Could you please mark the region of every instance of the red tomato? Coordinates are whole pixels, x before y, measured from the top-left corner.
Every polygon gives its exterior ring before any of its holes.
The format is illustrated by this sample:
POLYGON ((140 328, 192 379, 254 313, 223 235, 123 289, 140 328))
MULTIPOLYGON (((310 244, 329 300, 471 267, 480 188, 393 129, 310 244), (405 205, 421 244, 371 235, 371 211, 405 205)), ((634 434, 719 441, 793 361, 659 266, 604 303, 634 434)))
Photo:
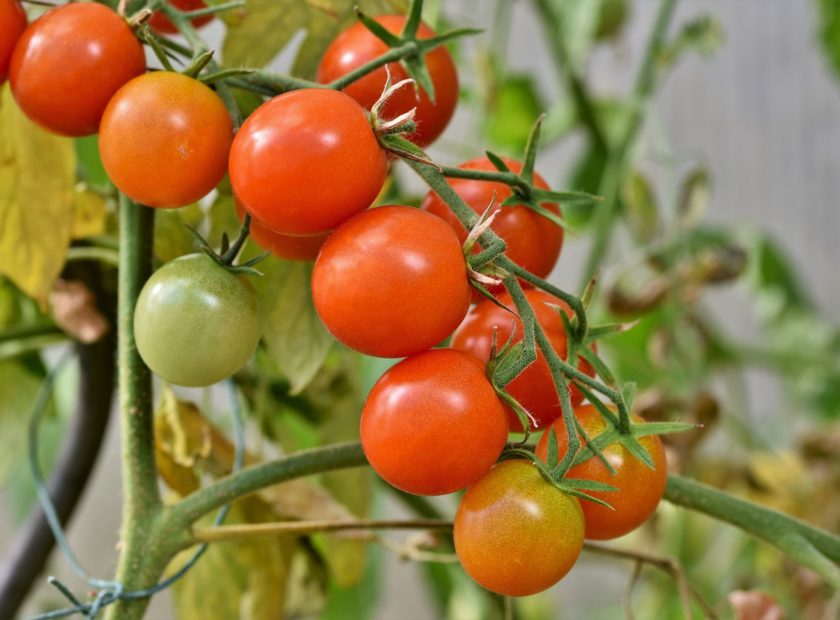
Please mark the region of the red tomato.
POLYGON ((454 523, 454 541, 457 555, 464 569, 478 584, 495 593, 508 596, 527 596, 547 589, 567 574, 579 557, 584 541, 584 522, 580 504, 576 498, 562 492, 543 478, 533 463, 523 460, 510 460, 499 463, 467 490, 458 508, 454 523))
MULTIPOLYGON (((269 251, 277 257, 289 260, 300 260, 311 261, 315 259, 329 233, 310 236, 292 236, 275 232, 252 217, 249 232, 250 238, 263 249, 269 251)), ((234 202, 240 221, 244 218, 244 209, 239 202, 234 202)))
POLYGON ((68 3, 49 11, 29 26, 20 37, 12 56, 9 77, 13 94, 18 104, 28 117, 52 132, 69 136, 81 136, 96 133, 105 107, 120 87, 145 71, 145 56, 142 46, 124 19, 111 9, 100 3, 68 3))
MULTIPOLYGON (((149 20, 150 27, 156 32, 164 34, 174 34, 178 32, 172 21, 160 11, 156 11, 149 20)), ((182 11, 187 12, 204 8, 207 6, 203 0, 168 0, 169 4, 182 11)), ((214 15, 210 14, 193 18, 190 21, 194 27, 199 28, 213 20, 214 15)))
POLYGON ((349 347, 367 354, 382 357, 402 357, 424 351, 444 340, 460 323, 469 308, 470 290, 462 248, 451 228, 440 218, 417 209, 403 206, 386 206, 366 211, 349 220, 328 237, 315 263, 312 280, 313 300, 321 319, 334 336, 349 347))
POLYGON ((104 168, 117 188, 137 202, 152 207, 172 208, 187 205, 203 197, 220 182, 226 171, 228 154, 232 139, 232 125, 223 102, 209 87, 194 79, 178 73, 160 71, 147 74, 134 79, 118 91, 109 104, 103 116, 100 133, 99 146, 104 168))
POLYGON ((467 487, 491 468, 504 448, 508 432, 507 420, 503 408, 485 374, 483 365, 471 355, 452 349, 433 349, 407 358, 389 369, 375 384, 365 404, 361 418, 361 439, 364 452, 375 471, 390 484, 409 493, 424 495, 438 495, 450 493, 467 487))
MULTIPOLYGON (((417 131, 406 137, 421 147, 431 144, 446 128, 454 112, 458 95, 458 78, 453 59, 445 46, 439 46, 426 55, 425 60, 435 91, 435 103, 431 101, 424 90, 417 91, 407 86, 395 93, 383 110, 384 119, 392 119, 416 107, 417 131)), ((317 70, 317 81, 328 84, 388 51, 388 46, 369 31, 361 22, 357 22, 338 36, 326 50, 317 70)), ((380 97, 385 87, 387 76, 386 67, 382 67, 346 87, 344 91, 369 110, 380 97)), ((374 19, 392 33, 400 33, 407 18, 402 15, 382 15, 374 19)), ((393 84, 409 77, 404 67, 398 63, 391 63, 387 65, 393 84)), ((422 23, 417 32, 419 38, 424 39, 435 36, 434 31, 422 23)))
POLYGON ((372 204, 382 187, 387 173, 387 158, 370 125, 365 111, 351 98, 343 93, 324 89, 304 89, 283 94, 260 106, 246 121, 236 135, 230 154, 229 171, 234 193, 254 218, 275 231, 292 235, 309 235, 327 232, 372 204))
MULTIPOLYGON (((508 185, 501 183, 454 178, 448 180, 449 184, 476 213, 482 214, 493 200, 493 212, 498 213, 491 228, 507 243, 506 254, 511 260, 530 272, 540 277, 546 277, 555 266, 563 243, 563 228, 525 206, 500 207, 501 203, 511 195, 512 191, 508 185)), ((467 231, 449 208, 436 193, 430 191, 423 200, 422 208, 442 217, 456 230, 462 242, 466 240, 467 231)), ((497 171, 488 158, 484 157, 462 163, 459 168, 469 170, 497 171)), ((506 164, 515 173, 521 172, 522 164, 516 160, 505 159, 506 164)), ((539 188, 549 189, 543 178, 534 173, 534 185, 539 188)), ((561 216, 559 205, 545 202, 543 207, 561 216)), ((480 249, 477 245, 475 251, 480 249)))
MULTIPOLYGON (((497 348, 501 348, 514 332, 513 343, 523 339, 523 328, 519 318, 488 300, 483 300, 472 309, 452 336, 452 347, 472 353, 482 360, 489 360, 494 327, 497 331, 497 348)), ((544 428, 562 414, 561 406, 549 367, 542 353, 538 350, 536 361, 529 366, 512 382, 507 386, 508 391, 536 420, 536 428, 544 428)), ((540 290, 533 289, 524 292, 555 351, 563 359, 566 354, 566 336, 562 321, 557 310, 545 304, 553 304, 562 307, 567 314, 572 314, 564 302, 540 290)), ((513 411, 509 410, 511 430, 522 430, 518 418, 513 411)), ((508 292, 498 296, 499 302, 514 310, 513 302, 508 292)), ((574 405, 584 400, 579 390, 571 386, 571 400, 574 405)), ((594 370, 587 362, 579 359, 579 369, 594 377, 594 370)))
MULTIPOLYGON (((654 513, 663 495, 667 479, 667 465, 664 449, 658 436, 653 435, 639 438, 639 443, 651 454, 656 470, 650 468, 617 443, 610 444, 601 451, 617 472, 612 476, 599 458, 593 457, 569 470, 567 477, 599 481, 617 488, 616 492, 602 492, 586 491, 592 496, 610 503, 614 510, 585 500, 581 501, 586 525, 586 538, 597 540, 617 538, 637 528, 654 513)), ((607 423, 592 404, 576 408, 575 415, 592 440, 607 429, 607 423)), ((568 437, 566 428, 561 418, 554 423, 560 458, 567 452, 568 437)), ((548 450, 548 434, 544 433, 536 448, 537 457, 545 460, 548 450)), ((634 415, 631 420, 638 423, 644 420, 634 415)))
POLYGON ((8 74, 10 61, 15 44, 27 25, 27 19, 26 14, 17 0, 0 0, 0 85, 6 80, 8 74))

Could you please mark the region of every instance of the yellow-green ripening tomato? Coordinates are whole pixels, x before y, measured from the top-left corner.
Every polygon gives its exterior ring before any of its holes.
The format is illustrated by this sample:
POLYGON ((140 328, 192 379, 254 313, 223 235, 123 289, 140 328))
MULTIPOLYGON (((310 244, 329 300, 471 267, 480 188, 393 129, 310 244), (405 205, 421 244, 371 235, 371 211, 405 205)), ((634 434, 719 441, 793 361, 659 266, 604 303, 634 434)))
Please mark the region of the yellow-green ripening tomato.
POLYGON ((135 309, 134 326, 136 344, 142 359, 152 371, 168 382, 181 386, 196 387, 211 385, 233 374, 247 362, 255 350, 261 335, 257 296, 246 276, 234 274, 205 254, 191 254, 176 259, 166 264, 153 274, 142 289, 135 309))

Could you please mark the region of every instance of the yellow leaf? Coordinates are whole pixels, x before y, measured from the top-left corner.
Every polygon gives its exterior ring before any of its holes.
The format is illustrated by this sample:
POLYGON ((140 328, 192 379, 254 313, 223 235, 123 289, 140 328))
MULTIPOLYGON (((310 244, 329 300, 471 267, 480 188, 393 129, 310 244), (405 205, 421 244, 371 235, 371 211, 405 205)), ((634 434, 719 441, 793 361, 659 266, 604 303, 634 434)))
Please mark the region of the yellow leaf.
POLYGON ((11 279, 18 287, 45 307, 52 284, 61 271, 73 228, 74 210, 75 154, 72 140, 47 133, 28 120, 15 104, 7 86, 0 88, 0 271, 11 279))
MULTIPOLYGON (((291 536, 266 536, 238 541, 213 543, 195 566, 173 586, 173 602, 178 620, 274 620, 285 617, 285 596, 292 560, 298 548, 298 538, 291 536)), ((275 521, 273 511, 257 497, 249 497, 234 503, 225 524, 275 521)), ((178 570, 191 556, 195 549, 188 549, 177 556, 170 565, 169 573, 178 570)), ((208 527, 213 516, 208 516, 199 523, 208 527)))
POLYGON ((73 239, 80 239, 91 236, 104 234, 108 212, 106 199, 99 194, 89 190, 85 184, 78 184, 75 189, 74 202, 74 215, 72 233, 73 239))

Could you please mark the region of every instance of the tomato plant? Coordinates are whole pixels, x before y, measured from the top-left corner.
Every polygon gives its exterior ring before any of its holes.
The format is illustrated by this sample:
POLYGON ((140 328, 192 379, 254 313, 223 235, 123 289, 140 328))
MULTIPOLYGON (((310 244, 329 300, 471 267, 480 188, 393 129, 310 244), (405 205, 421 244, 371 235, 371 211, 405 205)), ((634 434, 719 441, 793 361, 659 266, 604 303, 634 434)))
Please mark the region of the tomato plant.
MULTIPOLYGON (((563 229, 557 224, 524 205, 502 207, 501 203, 513 194, 511 187, 500 182, 453 178, 448 183, 476 213, 482 214, 493 204, 489 214, 497 213, 491 228, 507 243, 506 256, 527 270, 540 277, 548 276, 557 262, 563 243, 563 229)), ((466 240, 467 231, 454 214, 435 192, 431 191, 423 199, 422 208, 442 217, 456 230, 462 242, 466 240)), ((496 171, 490 159, 483 157, 462 163, 457 167, 467 170, 496 171)), ((520 173, 522 166, 519 161, 503 158, 511 172, 520 173)), ((540 175, 534 174, 534 187, 549 189, 548 185, 540 175)), ((559 216, 562 212, 556 203, 543 203, 543 207, 559 216)), ((481 248, 476 244, 475 252, 481 248)))
POLYGON ((459 560, 465 571, 480 585, 495 593, 508 596, 526 596, 545 590, 559 581, 574 565, 582 550, 584 538, 584 523, 580 505, 577 499, 562 492, 546 480, 532 462, 521 460, 507 460, 496 465, 466 491, 458 507, 454 523, 454 543, 459 560))
POLYGON ((504 410, 485 374, 483 364, 471 355, 454 349, 434 349, 407 358, 389 369, 377 382, 371 391, 363 408, 361 420, 361 436, 364 452, 374 470, 391 485, 410 493, 422 495, 442 495, 462 489, 473 483, 493 465, 504 447, 509 432, 504 410))
POLYGON ((315 263, 312 279, 313 298, 316 310, 331 333, 347 346, 367 354, 382 357, 401 357, 421 352, 439 343, 452 333, 467 312, 470 301, 470 289, 461 245, 452 229, 440 218, 414 208, 393 205, 371 209, 349 220, 328 237, 315 263))
POLYGON ((138 351, 149 368, 166 381, 183 386, 207 386, 226 378, 243 366, 253 354, 261 335, 257 298, 253 287, 245 277, 232 273, 205 254, 190 254, 169 262, 155 272, 144 286, 137 301, 134 317, 134 332, 138 351))
MULTIPOLYGON (((416 107, 417 130, 407 137, 420 146, 426 146, 431 143, 444 131, 454 112, 458 95, 458 77, 452 57, 444 45, 434 49, 425 56, 425 61, 434 89, 434 103, 424 90, 406 87, 396 93, 384 107, 383 116, 390 120, 416 107)), ((317 70, 317 80, 322 83, 328 83, 341 77, 387 51, 388 46, 368 30, 362 23, 358 22, 349 27, 334 40, 323 55, 317 70)), ((406 79, 408 75, 404 67, 396 61, 374 71, 346 87, 344 91, 369 110, 383 92, 389 71, 393 83, 406 79)), ((391 33, 398 34, 402 29, 407 19, 403 15, 382 15, 374 19, 391 33)), ((419 39, 433 38, 435 32, 425 24, 421 24, 417 33, 419 39)))
MULTIPOLYGON (((664 492, 667 475, 667 464, 664 450, 659 436, 649 435, 638 439, 639 443, 648 451, 656 468, 650 468, 617 442, 613 442, 600 450, 616 471, 613 476, 600 459, 595 456, 569 469, 568 476, 606 483, 618 489, 614 492, 589 492, 592 496, 609 503, 613 509, 585 500, 581 501, 586 525, 586 538, 600 540, 619 537, 637 528, 654 513, 664 492)), ((610 427, 595 407, 590 404, 575 408, 575 415, 582 426, 592 440, 610 427)), ((568 433, 561 418, 554 423, 560 457, 567 451, 568 433)), ((548 450, 548 431, 541 438, 536 449, 537 456, 545 460, 548 450)), ((637 416, 632 416, 632 421, 637 423, 644 421, 637 416)))
POLYGON ((246 121, 236 135, 230 154, 229 168, 232 187, 237 198, 258 221, 277 232, 294 235, 309 235, 327 232, 372 204, 382 187, 387 173, 387 159, 375 136, 364 110, 347 94, 323 89, 304 89, 278 96, 258 108, 246 121))
POLYGON ((208 87, 195 79, 177 73, 161 71, 144 75, 134 79, 118 91, 104 112, 100 133, 100 151, 104 167, 114 184, 136 202, 149 206, 167 208, 180 207, 196 201, 212 190, 224 176, 232 137, 232 125, 225 107, 220 98, 208 87))
MULTIPOLYGON (((160 11, 156 11, 151 17, 149 21, 150 26, 155 32, 166 34, 174 34, 179 32, 169 18, 160 11)), ((205 0, 168 0, 169 4, 178 9, 185 12, 206 8, 205 0)), ((199 28, 213 20, 214 15, 210 14, 192 18, 190 21, 195 28, 199 28)))
MULTIPOLYGON (((252 217, 250 224, 250 237, 256 245, 278 257, 289 260, 298 260, 311 261, 315 259, 329 233, 306 236, 296 236, 279 233, 271 229, 252 217)), ((235 206, 237 214, 241 221, 244 216, 245 210, 237 200, 235 206)))
MULTIPOLYGON (((473 307, 452 337, 452 346, 471 353, 483 360, 489 360, 495 330, 498 350, 512 337, 512 344, 523 340, 523 326, 518 316, 486 299, 473 307)), ((529 366, 507 386, 507 390, 536 420, 535 428, 544 428, 561 414, 560 400, 555 387, 550 369, 542 353, 538 351, 536 361, 529 366)), ((551 306, 559 306, 569 316, 571 312, 565 303, 545 292, 537 290, 527 290, 525 294, 535 313, 537 321, 543 328, 553 348, 562 359, 566 354, 566 333, 558 309, 551 306)), ((499 302, 513 311, 514 305, 508 292, 498 296, 499 302)), ((521 430, 519 419, 513 411, 509 409, 510 422, 512 430, 521 430)), ((594 377, 594 370, 585 360, 579 359, 579 369, 594 377)), ((571 386, 571 397, 573 404, 581 402, 582 396, 579 390, 571 386)))
POLYGON ((9 76, 12 92, 18 104, 28 117, 52 132, 69 136, 82 136, 96 133, 105 108, 112 96, 129 80, 145 72, 146 64, 143 48, 124 19, 111 9, 101 4, 91 3, 72 3, 53 8, 28 26, 20 37, 12 55, 9 76))
POLYGON ((26 27, 27 23, 26 14, 17 0, 0 0, 0 84, 4 83, 8 75, 10 61, 14 47, 19 37, 26 27))

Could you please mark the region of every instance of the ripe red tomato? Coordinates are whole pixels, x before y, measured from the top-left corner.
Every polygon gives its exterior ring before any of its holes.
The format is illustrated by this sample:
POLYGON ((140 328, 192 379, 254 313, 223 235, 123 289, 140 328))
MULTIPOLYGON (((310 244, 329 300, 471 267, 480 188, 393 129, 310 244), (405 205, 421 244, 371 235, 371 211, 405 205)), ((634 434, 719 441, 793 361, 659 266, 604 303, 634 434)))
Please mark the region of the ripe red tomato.
POLYGON ((504 448, 508 432, 507 420, 503 408, 485 374, 483 365, 471 355, 452 349, 433 349, 407 358, 389 369, 375 384, 368 397, 361 416, 361 439, 364 452, 375 471, 390 484, 409 493, 424 495, 438 495, 450 493, 467 487, 488 471, 504 448))
POLYGON ((454 523, 454 541, 457 555, 463 568, 478 584, 495 593, 508 596, 527 596, 547 589, 567 574, 579 557, 584 541, 584 521, 578 499, 564 493, 544 479, 533 463, 523 460, 510 460, 499 463, 467 490, 458 508, 454 523))
POLYGON ((62 5, 49 11, 30 25, 22 34, 12 56, 9 75, 12 92, 19 106, 29 118, 52 132, 69 136, 81 136, 96 133, 105 107, 117 90, 134 77, 145 72, 145 56, 142 46, 124 19, 103 4, 82 2, 62 5))
POLYGON ((303 89, 279 95, 259 107, 246 121, 236 135, 230 154, 229 171, 234 193, 254 218, 275 231, 291 235, 309 235, 327 232, 372 204, 382 187, 387 173, 387 158, 372 129, 365 112, 353 99, 343 93, 324 89, 303 89))
MULTIPOLYGON (((428 53, 425 60, 435 91, 435 103, 430 100, 425 90, 416 91, 409 87, 405 87, 393 95, 383 111, 384 118, 392 119, 416 107, 417 130, 406 138, 422 147, 432 143, 446 128, 454 112, 458 95, 458 78, 453 59, 446 47, 440 46, 428 53)), ((344 75, 388 51, 388 46, 369 31, 361 22, 357 22, 338 36, 326 50, 317 70, 317 80, 322 83, 328 83, 344 75)), ((382 94, 388 75, 384 66, 344 88, 345 92, 369 110, 382 94)), ((382 15, 374 19, 390 32, 397 34, 402 30, 407 17, 401 15, 382 15)), ((400 63, 389 63, 388 67, 393 83, 406 79, 409 75, 400 63)), ((434 31, 422 23, 418 30, 418 37, 423 39, 435 36, 434 31)))
MULTIPOLYGON (((252 217, 250 225, 250 237, 259 247, 270 252, 277 257, 289 260, 300 260, 311 261, 315 259, 329 233, 310 236, 292 236, 275 232, 252 217)), ((237 201, 235 205, 240 221, 244 218, 244 207, 237 201)))
POLYGON ((25 29, 27 25, 27 19, 26 14, 17 0, 0 0, 0 85, 6 80, 8 74, 10 61, 14 47, 20 35, 25 29))
POLYGON ((321 319, 334 336, 349 347, 367 354, 382 357, 402 357, 424 351, 444 340, 459 324, 469 308, 470 290, 462 248, 452 229, 438 217, 414 208, 403 206, 386 206, 365 211, 346 222, 327 238, 315 263, 312 280, 313 301, 321 319))
MULTIPOLYGON (((149 21, 150 27, 156 32, 164 34, 174 34, 178 32, 171 20, 159 11, 155 11, 149 21)), ((168 0, 169 4, 182 11, 187 12, 205 8, 207 6, 203 0, 168 0)), ((199 28, 213 20, 214 15, 210 14, 193 18, 190 21, 194 27, 199 28)))
MULTIPOLYGON (((488 300, 484 300, 471 309, 464 321, 453 334, 451 346, 471 353, 483 360, 489 360, 494 327, 496 331, 497 348, 501 348, 514 332, 513 343, 523 339, 523 328, 519 318, 488 300)), ((544 428, 562 414, 560 402, 549 367, 542 353, 538 349, 536 361, 529 366, 513 381, 506 387, 508 391, 536 420, 536 428, 544 428)), ((566 354, 566 335, 562 321, 556 309, 549 307, 546 303, 561 306, 569 316, 571 311, 565 303, 543 291, 534 289, 524 292, 555 351, 563 359, 566 354)), ((578 404, 584 399, 577 387, 571 386, 571 404, 578 404)), ((522 430, 519 420, 513 411, 509 410, 511 430, 522 430)), ((514 309, 513 301, 507 292, 498 296, 499 301, 509 308, 514 309)), ((579 358, 578 367, 586 373, 594 377, 594 369, 585 361, 579 358)))
POLYGON ((223 102, 209 87, 194 79, 178 73, 160 71, 137 77, 118 91, 107 107, 102 119, 99 142, 100 152, 105 170, 118 189, 137 202, 148 206, 167 208, 180 207, 196 201, 212 190, 224 176, 227 166, 227 158, 232 139, 232 125, 223 102))
MULTIPOLYGON (((639 438, 639 443, 651 454, 656 470, 650 468, 616 442, 601 450, 616 471, 612 476, 599 458, 593 457, 569 470, 568 477, 599 481, 617 488, 616 492, 602 492, 586 491, 592 496, 610 503, 614 510, 585 500, 581 502, 586 524, 586 538, 597 540, 613 539, 636 529, 654 513, 664 492, 667 476, 667 465, 664 449, 658 436, 653 435, 639 438)), ((607 429, 607 423, 593 405, 577 407, 575 415, 592 440, 607 429)), ((568 442, 567 429, 560 418, 554 423, 560 458, 566 453, 568 442)), ((537 456, 545 460, 548 450, 548 434, 544 433, 536 448, 537 456)), ((637 422, 644 421, 634 414, 632 421, 637 422)))
MULTIPOLYGON (((507 243, 506 255, 514 262, 539 277, 546 277, 555 266, 563 243, 563 228, 525 206, 500 207, 501 203, 511 195, 512 191, 508 185, 501 183, 454 178, 449 180, 449 184, 476 213, 482 214, 493 200, 493 212, 498 213, 491 228, 507 243)), ((462 242, 466 240, 467 231, 458 219, 436 193, 430 191, 423 200, 422 208, 442 217, 456 230, 462 242)), ((459 168, 470 170, 495 171, 496 169, 488 158, 484 157, 462 163, 459 168)), ((504 161, 514 173, 521 172, 522 163, 506 158, 504 161)), ((539 188, 550 189, 543 178, 534 173, 534 185, 539 188)), ((560 207, 554 203, 544 203, 543 207, 561 216, 560 207)), ((481 249, 476 245, 475 252, 481 249)))

